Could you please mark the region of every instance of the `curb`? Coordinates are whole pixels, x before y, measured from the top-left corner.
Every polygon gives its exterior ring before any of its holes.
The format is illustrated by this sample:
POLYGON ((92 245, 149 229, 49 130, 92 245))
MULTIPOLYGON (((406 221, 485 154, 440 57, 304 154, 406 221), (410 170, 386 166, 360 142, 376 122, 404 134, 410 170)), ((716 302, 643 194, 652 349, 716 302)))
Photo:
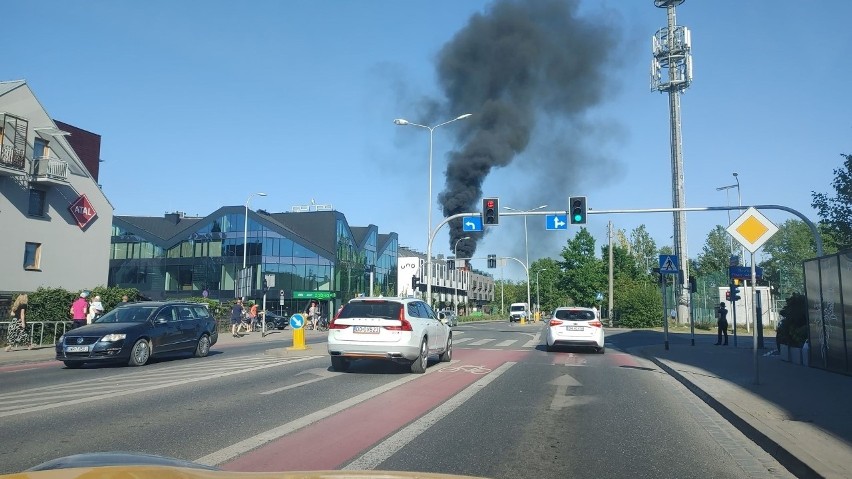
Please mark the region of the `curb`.
POLYGON ((740 431, 750 440, 762 448, 790 472, 798 478, 825 478, 812 468, 768 436, 750 424, 698 386, 671 367, 653 355, 648 353, 643 349, 639 349, 642 356, 651 361, 683 385, 740 431))

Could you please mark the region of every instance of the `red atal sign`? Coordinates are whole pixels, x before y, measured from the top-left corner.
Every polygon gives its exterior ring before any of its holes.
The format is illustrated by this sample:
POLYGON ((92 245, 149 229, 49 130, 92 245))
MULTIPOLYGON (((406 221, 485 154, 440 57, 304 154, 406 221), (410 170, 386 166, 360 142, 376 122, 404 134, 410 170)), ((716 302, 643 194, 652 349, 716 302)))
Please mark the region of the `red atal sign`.
POLYGON ((72 215, 81 229, 85 227, 97 214, 91 203, 89 201, 85 194, 81 194, 69 207, 69 210, 72 215))

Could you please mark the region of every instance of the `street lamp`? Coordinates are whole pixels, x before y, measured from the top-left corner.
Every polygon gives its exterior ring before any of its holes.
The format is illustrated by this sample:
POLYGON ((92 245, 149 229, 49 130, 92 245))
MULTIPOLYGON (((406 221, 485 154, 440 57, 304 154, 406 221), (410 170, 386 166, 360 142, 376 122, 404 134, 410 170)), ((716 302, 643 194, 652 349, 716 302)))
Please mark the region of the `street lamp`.
MULTIPOLYGON (((716 188, 717 192, 718 191, 726 190, 726 203, 728 207, 730 204, 728 193, 730 189, 736 188, 738 193, 738 204, 741 208, 742 204, 741 197, 740 184, 738 178, 738 173, 734 172, 733 175, 736 181, 736 184, 733 184, 716 188)), ((734 251, 734 241, 733 236, 730 237, 731 253, 735 252, 734 251)), ((728 224, 731 225, 731 219, 730 210, 728 210, 728 224)), ((742 259, 742 252, 741 257, 742 259)))
POLYGON ((245 204, 244 236, 243 255, 243 262, 242 267, 244 271, 246 269, 247 255, 247 248, 248 244, 247 240, 248 224, 248 210, 250 201, 253 196, 267 196, 267 194, 262 192, 258 192, 250 195, 248 197, 245 204))
POLYGON ((431 127, 425 125, 413 123, 401 118, 395 119, 394 124, 402 126, 413 126, 423 128, 429 130, 429 152, 428 175, 428 190, 427 213, 427 262, 426 266, 427 272, 425 276, 427 284, 427 304, 431 304, 431 231, 432 191, 433 135, 434 130, 450 123, 470 117, 473 114, 467 113, 452 119, 431 127))
MULTIPOLYGON (((455 308, 454 308, 456 316, 458 316, 458 287, 457 289, 458 283, 458 278, 454 278, 453 282, 454 286, 454 299, 453 297, 454 302, 455 308)), ((457 261, 458 257, 457 252, 457 248, 459 241, 473 239, 469 236, 467 236, 457 239, 454 246, 454 261, 457 261)), ((456 276, 454 270, 454 276, 456 276)))
MULTIPOLYGON (((528 237, 527 228, 527 215, 525 214, 524 217, 525 243, 526 260, 527 284, 527 305, 531 306, 530 284, 529 267, 528 237)), ((528 213, 534 211, 547 207, 549 205, 540 205, 540 206, 527 210, 518 210, 504 205, 504 209, 523 213, 528 213)))

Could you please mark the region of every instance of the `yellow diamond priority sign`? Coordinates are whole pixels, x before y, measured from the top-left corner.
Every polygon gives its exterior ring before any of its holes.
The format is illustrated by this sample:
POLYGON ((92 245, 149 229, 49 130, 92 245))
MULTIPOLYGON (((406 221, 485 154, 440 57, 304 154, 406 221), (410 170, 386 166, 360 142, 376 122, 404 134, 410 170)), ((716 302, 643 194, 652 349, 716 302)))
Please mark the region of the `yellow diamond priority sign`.
POLYGON ((751 206, 726 229, 729 234, 752 253, 756 252, 768 239, 778 231, 777 227, 757 210, 751 206))

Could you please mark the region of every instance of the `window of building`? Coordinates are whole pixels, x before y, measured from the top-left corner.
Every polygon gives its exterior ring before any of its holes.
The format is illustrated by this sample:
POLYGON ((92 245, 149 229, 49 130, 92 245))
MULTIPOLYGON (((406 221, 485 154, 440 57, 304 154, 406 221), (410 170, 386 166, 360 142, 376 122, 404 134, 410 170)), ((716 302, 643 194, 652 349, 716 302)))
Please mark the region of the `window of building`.
POLYGON ((28 214, 29 216, 42 217, 46 215, 46 193, 44 190, 34 189, 29 189, 29 199, 28 214))
POLYGON ((25 244, 24 267, 27 270, 40 270, 40 266, 41 244, 37 243, 28 242, 25 244))
POLYGON ((49 151, 48 142, 41 138, 35 138, 33 145, 33 158, 38 159, 49 155, 49 151))

